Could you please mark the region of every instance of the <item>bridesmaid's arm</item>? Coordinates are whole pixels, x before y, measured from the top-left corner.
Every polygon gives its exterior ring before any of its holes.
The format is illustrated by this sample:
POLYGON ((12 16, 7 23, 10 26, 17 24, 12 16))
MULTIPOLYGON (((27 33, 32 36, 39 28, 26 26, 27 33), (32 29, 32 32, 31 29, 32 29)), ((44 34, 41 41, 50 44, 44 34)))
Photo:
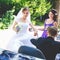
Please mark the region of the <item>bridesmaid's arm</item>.
POLYGON ((44 31, 44 28, 38 28, 38 30, 44 31))
POLYGON ((54 22, 54 26, 58 28, 58 23, 56 22, 54 22))

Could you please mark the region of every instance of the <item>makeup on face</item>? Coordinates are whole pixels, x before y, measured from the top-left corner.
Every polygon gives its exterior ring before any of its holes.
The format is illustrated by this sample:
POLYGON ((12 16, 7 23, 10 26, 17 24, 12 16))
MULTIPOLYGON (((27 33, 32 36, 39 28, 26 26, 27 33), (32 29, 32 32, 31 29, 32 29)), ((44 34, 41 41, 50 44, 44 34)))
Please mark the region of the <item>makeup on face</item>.
POLYGON ((23 16, 27 17, 29 13, 28 10, 24 10, 26 11, 23 11, 23 16))
POLYGON ((51 12, 49 12, 49 17, 52 18, 54 17, 54 14, 51 12))

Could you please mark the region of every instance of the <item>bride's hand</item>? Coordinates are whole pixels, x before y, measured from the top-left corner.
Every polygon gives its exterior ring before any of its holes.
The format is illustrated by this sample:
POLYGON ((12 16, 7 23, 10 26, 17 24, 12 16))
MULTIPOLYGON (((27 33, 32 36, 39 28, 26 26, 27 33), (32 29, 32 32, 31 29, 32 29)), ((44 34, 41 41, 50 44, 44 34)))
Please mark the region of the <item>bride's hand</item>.
POLYGON ((34 31, 34 36, 37 36, 38 35, 38 31, 34 31))
POLYGON ((17 25, 16 24, 15 31, 18 33, 20 31, 20 27, 17 25))

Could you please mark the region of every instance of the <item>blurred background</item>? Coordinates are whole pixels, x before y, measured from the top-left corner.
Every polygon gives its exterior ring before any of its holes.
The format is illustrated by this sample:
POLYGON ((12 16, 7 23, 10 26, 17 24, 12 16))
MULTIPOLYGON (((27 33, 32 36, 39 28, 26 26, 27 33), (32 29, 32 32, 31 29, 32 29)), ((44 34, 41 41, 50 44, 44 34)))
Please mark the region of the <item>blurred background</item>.
MULTIPOLYGON (((35 25, 35 26, 39 26, 37 27, 38 28, 38 27, 43 27, 45 19, 47 19, 48 18, 48 14, 51 9, 56 9, 58 14, 58 18, 57 17, 58 25, 59 25, 59 28, 60 28, 60 0, 0 0, 0 48, 2 48, 2 49, 6 49, 6 47, 8 43, 10 38, 11 39, 13 35, 14 36, 15 33, 12 30, 8 29, 9 27, 11 27, 12 24, 16 15, 16 16, 20 9, 23 7, 28 7, 30 11, 31 14, 31 20, 34 26, 35 25)), ((38 35, 40 36, 42 32, 41 31, 38 32, 39 33, 38 35)), ((59 36, 58 38, 60 39, 60 35, 59 36)), ((31 34, 33 35, 32 33, 31 34)), ((1 49, 0 52, 1 52, 1 49)), ((15 58, 15 59, 17 59, 15 58)), ((60 29, 59 30, 60 30, 60 29)), ((59 34, 60 34, 60 33, 59 34)))
POLYGON ((56 9, 58 13, 58 20, 57 18, 59 25, 60 23, 59 24, 60 20, 60 9, 59 11, 60 7, 60 0, 0 0, 0 30, 3 29, 8 29, 8 28, 12 23, 14 19, 14 18, 22 7, 29 7, 31 15, 31 20, 34 25, 36 25, 43 26, 44 22, 44 20, 48 18, 48 12, 52 9, 56 9))

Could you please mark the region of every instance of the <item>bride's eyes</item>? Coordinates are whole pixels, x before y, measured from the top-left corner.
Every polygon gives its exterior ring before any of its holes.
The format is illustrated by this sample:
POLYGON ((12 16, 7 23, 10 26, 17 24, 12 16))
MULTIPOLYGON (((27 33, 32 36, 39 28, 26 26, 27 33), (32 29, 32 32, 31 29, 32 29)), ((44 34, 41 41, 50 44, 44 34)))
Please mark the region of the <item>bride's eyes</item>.
POLYGON ((25 13, 24 11, 24 14, 28 14, 28 12, 25 13))
POLYGON ((23 15, 24 14, 28 15, 30 13, 27 11, 23 11, 23 15))

